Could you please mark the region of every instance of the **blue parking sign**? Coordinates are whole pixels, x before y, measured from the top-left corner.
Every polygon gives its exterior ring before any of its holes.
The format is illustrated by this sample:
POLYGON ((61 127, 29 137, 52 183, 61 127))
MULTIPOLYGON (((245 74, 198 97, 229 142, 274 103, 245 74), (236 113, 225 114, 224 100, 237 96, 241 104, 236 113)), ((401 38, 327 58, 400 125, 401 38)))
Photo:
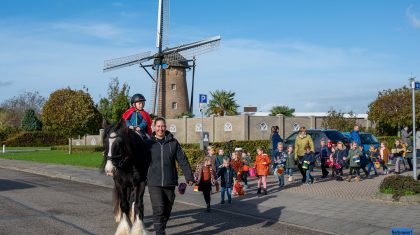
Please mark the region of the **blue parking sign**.
POLYGON ((415 90, 420 90, 420 82, 415 82, 415 90))
POLYGON ((207 103, 207 95, 205 94, 199 94, 199 103, 207 103))

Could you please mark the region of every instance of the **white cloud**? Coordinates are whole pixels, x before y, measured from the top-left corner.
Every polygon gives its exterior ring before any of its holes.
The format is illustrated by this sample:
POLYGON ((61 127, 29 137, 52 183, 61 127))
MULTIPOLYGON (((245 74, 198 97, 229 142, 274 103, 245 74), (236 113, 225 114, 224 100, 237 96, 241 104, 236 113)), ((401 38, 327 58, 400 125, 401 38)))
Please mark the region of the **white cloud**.
MULTIPOLYGON (((394 65, 396 60, 393 56, 360 48, 348 48, 330 47, 302 41, 263 41, 244 39, 222 39, 221 49, 199 56, 197 62, 195 95, 219 89, 230 90, 236 92, 236 98, 241 107, 250 104, 257 106, 262 111, 267 111, 276 105, 287 105, 298 112, 311 111, 328 111, 330 107, 345 111, 353 110, 358 113, 365 112, 369 103, 376 97, 378 90, 401 86, 401 79, 405 77, 399 71, 398 65, 394 65)), ((124 46, 105 44, 100 39, 117 41, 121 38, 134 37, 129 28, 120 28, 111 23, 95 23, 83 21, 67 21, 54 23, 55 32, 51 32, 48 27, 42 29, 43 35, 35 34, 28 34, 23 37, 18 33, 14 33, 15 27, 0 27, 0 45, 2 45, 0 61, 0 75, 13 81, 6 91, 0 93, 0 100, 12 97, 26 90, 35 90, 47 97, 53 90, 69 86, 79 89, 86 84, 94 99, 98 100, 99 95, 105 96, 109 78, 118 76, 121 82, 127 82, 131 87, 130 92, 140 92, 149 98, 152 84, 146 73, 135 66, 102 74, 103 60, 132 54, 153 49, 153 43, 145 42, 138 42, 124 46), (88 43, 78 39, 63 40, 63 37, 74 34, 92 36, 95 43, 88 43), (146 45, 146 48, 139 48, 138 45, 146 45)), ((186 78, 190 81, 191 71, 186 78)), ((18 31, 26 32, 24 27, 18 31)))
POLYGON ((420 29, 420 20, 412 10, 413 6, 412 5, 408 7, 406 11, 406 14, 412 26, 418 29, 420 29))
POLYGON ((10 86, 14 83, 12 81, 0 81, 0 87, 10 86))

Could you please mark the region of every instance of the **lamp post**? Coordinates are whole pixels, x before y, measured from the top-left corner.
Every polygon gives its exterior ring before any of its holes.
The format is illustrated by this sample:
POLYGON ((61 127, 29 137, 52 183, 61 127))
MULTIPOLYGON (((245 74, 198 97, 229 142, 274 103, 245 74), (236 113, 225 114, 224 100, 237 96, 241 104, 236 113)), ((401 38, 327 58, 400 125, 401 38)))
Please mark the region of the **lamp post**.
POLYGON ((416 77, 411 77, 410 79, 412 91, 412 121, 413 125, 412 129, 413 141, 413 150, 412 152, 413 156, 412 160, 413 168, 413 177, 416 181, 417 179, 417 162, 416 143, 416 120, 415 101, 415 91, 420 88, 418 83, 416 83, 415 78, 416 77))

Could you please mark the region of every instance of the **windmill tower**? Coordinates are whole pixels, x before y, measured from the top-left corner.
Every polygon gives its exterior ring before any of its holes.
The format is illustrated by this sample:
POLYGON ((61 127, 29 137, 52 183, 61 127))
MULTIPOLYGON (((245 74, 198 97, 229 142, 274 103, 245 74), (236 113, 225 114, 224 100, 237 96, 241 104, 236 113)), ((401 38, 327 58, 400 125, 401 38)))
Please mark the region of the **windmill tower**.
POLYGON ((156 46, 159 51, 151 56, 151 52, 147 52, 110 60, 106 60, 104 64, 104 72, 133 65, 138 65, 145 70, 153 82, 153 86, 151 96, 152 113, 168 118, 173 118, 182 113, 193 110, 192 109, 194 82, 195 62, 195 56, 217 49, 220 43, 221 38, 218 36, 203 40, 177 46, 170 48, 163 48, 164 44, 168 43, 169 21, 169 0, 159 0, 158 10, 157 31, 156 46), (191 106, 188 102, 188 93, 186 77, 186 69, 193 67, 193 78, 191 92, 191 106), (154 76, 149 72, 148 67, 154 69, 154 76), (142 64, 153 60, 153 63, 148 65, 142 64), (193 61, 193 65, 188 64, 193 61))

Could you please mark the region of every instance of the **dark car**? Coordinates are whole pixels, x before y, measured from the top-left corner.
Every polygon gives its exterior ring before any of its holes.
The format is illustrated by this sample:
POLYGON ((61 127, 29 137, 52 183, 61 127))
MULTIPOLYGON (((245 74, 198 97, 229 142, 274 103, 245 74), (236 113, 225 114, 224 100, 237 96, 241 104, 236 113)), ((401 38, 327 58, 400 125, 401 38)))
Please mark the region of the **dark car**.
MULTIPOLYGON (((371 144, 373 144, 375 148, 378 148, 380 144, 379 140, 373 135, 370 133, 360 132, 359 135, 361 140, 362 148, 363 146, 363 151, 367 153, 369 150, 371 144)), ((350 133, 348 132, 341 133, 350 139, 350 133)))
MULTIPOLYGON (((330 149, 331 148, 333 144, 337 144, 338 141, 342 141, 347 148, 349 148, 350 141, 349 138, 345 137, 342 133, 334 129, 308 129, 307 132, 311 137, 314 143, 316 153, 319 150, 320 146, 320 142, 323 138, 327 141, 327 145, 330 149)), ((293 131, 285 140, 285 146, 290 145, 294 146, 296 137, 297 137, 298 133, 298 131, 293 131)))

